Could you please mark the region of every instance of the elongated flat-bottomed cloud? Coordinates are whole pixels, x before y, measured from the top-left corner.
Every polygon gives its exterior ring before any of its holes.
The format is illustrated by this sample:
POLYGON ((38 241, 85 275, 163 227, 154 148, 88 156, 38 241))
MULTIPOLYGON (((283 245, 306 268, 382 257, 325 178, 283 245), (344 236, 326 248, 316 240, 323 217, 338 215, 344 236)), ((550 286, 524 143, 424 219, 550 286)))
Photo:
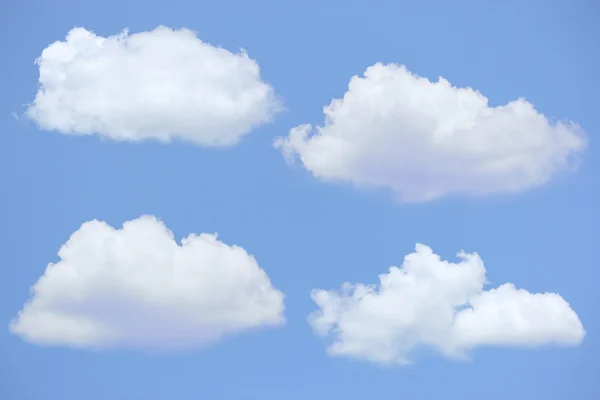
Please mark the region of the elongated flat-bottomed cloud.
POLYGON ((237 54, 201 41, 192 30, 184 29, 174 30, 160 25, 155 30, 128 35, 127 29, 116 36, 102 37, 81 27, 72 29, 63 41, 57 41, 45 48, 37 61, 39 68, 39 91, 26 113, 43 129, 74 135, 99 135, 105 138, 122 141, 137 141, 149 139, 167 142, 175 138, 205 146, 229 146, 235 144, 255 127, 270 122, 282 106, 271 86, 261 80, 258 64, 243 51, 237 54))
POLYGON ((225 245, 212 234, 189 235, 178 244, 172 234, 162 222, 151 216, 144 216, 124 223, 121 229, 116 229, 103 222, 95 220, 84 223, 59 250, 60 261, 48 265, 44 274, 32 288, 32 297, 10 324, 10 331, 31 343, 87 348, 112 348, 117 347, 171 349, 185 349, 204 346, 225 336, 255 328, 284 324, 284 311, 283 294, 273 287, 267 275, 242 247, 225 245))
POLYGON ((480 346, 535 347, 552 345, 575 346, 581 343, 585 335, 585 331, 576 313, 560 295, 553 293, 532 293, 508 283, 486 291, 486 270, 478 254, 458 253, 461 261, 457 263, 445 262, 426 245, 417 244, 415 252, 406 256, 401 267, 391 267, 388 273, 379 275, 379 285, 354 284, 345 283, 340 291, 312 290, 312 298, 320 309, 309 316, 309 322, 316 333, 333 338, 328 350, 329 355, 356 358, 382 364, 409 364, 411 352, 420 348, 433 349, 450 358, 465 358, 470 350, 480 346))
POLYGON ((585 133, 573 122, 551 122, 522 97, 503 106, 490 107, 486 97, 474 89, 453 87, 444 77, 434 82, 409 72, 405 66, 378 64, 368 67, 363 77, 353 76, 343 98, 334 100, 324 108, 325 122, 323 126, 300 125, 292 129, 287 137, 276 139, 275 144, 291 163, 297 156, 305 168, 318 178, 327 181, 345 181, 360 187, 380 187, 390 189, 399 200, 406 202, 423 202, 446 196, 486 195, 519 192, 545 183, 559 172, 575 167, 577 156, 587 147, 585 133))

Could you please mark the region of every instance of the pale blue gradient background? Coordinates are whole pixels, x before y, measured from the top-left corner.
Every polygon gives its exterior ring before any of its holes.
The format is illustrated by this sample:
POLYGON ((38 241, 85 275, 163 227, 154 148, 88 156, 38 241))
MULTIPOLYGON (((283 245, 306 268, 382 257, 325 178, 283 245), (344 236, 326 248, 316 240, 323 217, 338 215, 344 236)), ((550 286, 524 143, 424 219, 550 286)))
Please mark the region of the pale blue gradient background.
POLYGON ((596 399, 600 399, 600 307, 599 282, 600 163, 594 141, 599 126, 600 5, 593 0, 537 1, 285 1, 28 1, 4 0, 0 5, 1 84, 0 103, 0 244, 2 252, 0 283, 0 321, 7 327, 0 330, 0 400, 229 399, 596 399), (320 183, 299 167, 288 167, 279 153, 270 147, 273 138, 302 123, 322 123, 322 107, 345 92, 349 78, 377 61, 404 63, 415 73, 434 79, 440 74, 456 85, 478 88, 496 105, 524 96, 548 117, 574 119, 586 129, 591 141, 578 172, 560 176, 546 186, 520 195, 441 201, 419 205, 398 205, 385 194, 320 183), (143 213, 158 215, 180 238, 191 232, 218 232, 225 243, 238 244, 250 251, 287 297, 287 326, 229 338, 204 351, 175 355, 142 354, 130 351, 90 352, 32 346, 9 334, 7 324, 24 303, 30 289, 70 235, 84 221, 95 218, 118 225, 143 213), (37 70, 34 60, 49 43, 63 38, 71 27, 82 26, 106 37, 128 27, 132 33, 153 28, 160 24, 197 30, 201 39, 234 51, 242 47, 261 64, 263 76, 285 100, 288 110, 273 124, 257 130, 235 148, 215 150, 180 144, 169 145, 116 143, 39 131, 31 121, 13 119, 11 112, 21 114, 36 92, 37 70), (457 363, 437 357, 419 358, 413 367, 386 368, 325 355, 326 342, 313 336, 305 318, 314 308, 308 293, 312 287, 337 288, 344 280, 372 282, 391 265, 398 265, 418 240, 451 261, 460 249, 479 252, 494 283, 512 282, 531 291, 557 291, 573 305, 588 333, 582 346, 575 349, 547 348, 536 350, 478 349, 469 363, 457 363))

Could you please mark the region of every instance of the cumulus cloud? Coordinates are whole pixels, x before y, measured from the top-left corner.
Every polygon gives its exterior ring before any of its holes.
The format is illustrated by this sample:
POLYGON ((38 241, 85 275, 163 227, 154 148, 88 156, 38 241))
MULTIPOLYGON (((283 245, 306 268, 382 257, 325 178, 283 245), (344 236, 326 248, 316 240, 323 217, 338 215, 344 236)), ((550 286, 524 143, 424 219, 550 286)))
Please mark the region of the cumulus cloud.
POLYGON ((574 157, 586 147, 585 135, 579 126, 570 122, 551 122, 528 102, 521 98, 499 107, 490 107, 486 97, 474 89, 453 87, 444 77, 434 82, 409 72, 405 66, 378 63, 366 69, 363 77, 355 76, 351 78, 347 91, 341 99, 335 99, 324 108, 325 120, 324 126, 300 125, 290 130, 288 137, 276 139, 274 146, 280 149, 289 161, 299 157, 303 166, 317 178, 327 181, 345 181, 361 187, 382 187, 392 190, 401 201, 410 202, 427 201, 449 195, 482 195, 517 192, 545 183, 557 173, 572 167, 574 157))
POLYGON ((508 283, 493 289, 484 290, 487 283, 485 266, 477 253, 459 253, 460 263, 445 262, 427 246, 418 243, 415 252, 406 256, 401 267, 391 267, 388 274, 379 275, 380 285, 351 284, 346 282, 340 291, 312 290, 312 298, 320 309, 310 315, 309 322, 316 333, 333 338, 327 352, 333 356, 344 356, 384 364, 409 364, 411 351, 421 348, 434 349, 445 356, 458 359, 467 357, 469 350, 481 346, 530 347, 552 345, 575 346, 581 343, 586 333, 576 313, 560 295, 553 293, 532 293, 508 283))
POLYGON ((150 139, 167 142, 175 138, 205 146, 228 146, 236 144, 243 136, 259 125, 270 122, 282 107, 271 86, 261 80, 259 65, 244 52, 236 54, 201 41, 192 30, 184 29, 174 30, 160 25, 154 30, 130 35, 126 30, 116 36, 102 37, 81 27, 72 29, 63 41, 57 41, 45 48, 37 61, 39 68, 39 91, 25 114, 38 123, 41 128, 74 135, 98 135, 112 140, 135 141, 150 139))
POLYGON ((44 274, 32 288, 32 297, 10 324, 10 330, 27 341, 39 344, 60 345, 83 348, 105 348, 114 347, 178 349, 204 346, 226 335, 266 326, 276 326, 284 323, 283 294, 273 287, 267 275, 243 248, 222 243, 212 234, 189 235, 178 244, 166 226, 154 217, 145 216, 124 223, 120 230, 95 220, 84 223, 59 250, 60 261, 49 264, 44 274))

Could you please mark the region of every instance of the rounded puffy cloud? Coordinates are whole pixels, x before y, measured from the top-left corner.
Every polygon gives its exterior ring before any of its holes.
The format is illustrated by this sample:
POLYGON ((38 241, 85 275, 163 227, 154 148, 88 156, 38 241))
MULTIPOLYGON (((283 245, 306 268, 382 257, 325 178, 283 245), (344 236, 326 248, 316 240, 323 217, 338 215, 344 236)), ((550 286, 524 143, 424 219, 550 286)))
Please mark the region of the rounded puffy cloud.
POLYGON ((405 66, 377 64, 367 68, 363 77, 355 76, 351 78, 348 89, 342 99, 335 99, 324 108, 325 126, 300 125, 292 129, 287 137, 276 139, 274 146, 282 151, 290 162, 298 155, 303 166, 317 178, 328 181, 346 181, 358 186, 384 187, 392 190, 401 201, 410 202, 427 201, 449 195, 482 195, 516 192, 545 183, 558 172, 570 168, 574 157, 586 148, 586 139, 583 132, 576 124, 568 122, 551 122, 523 98, 498 107, 489 107, 487 97, 470 88, 457 88, 441 77, 435 83, 409 72, 405 66))
POLYGON ((267 275, 243 248, 222 243, 212 234, 189 235, 178 244, 166 226, 154 217, 145 216, 124 223, 120 230, 95 220, 84 223, 59 250, 60 262, 49 264, 44 274, 32 288, 33 295, 10 325, 10 331, 31 343, 89 348, 102 348, 115 347, 176 349, 199 347, 215 341, 226 335, 264 326, 276 326, 284 323, 284 311, 283 294, 273 287, 267 275))
POLYGON ((192 30, 184 29, 174 30, 160 25, 155 30, 129 35, 126 29, 121 34, 104 38, 82 28, 74 28, 68 34, 65 41, 58 41, 45 48, 36 62, 39 66, 39 91, 26 113, 44 129, 75 135, 97 135, 114 140, 133 141, 152 139, 167 142, 175 138, 205 146, 228 146, 236 144, 240 138, 259 125, 270 122, 282 107, 271 86, 261 80, 259 65, 244 52, 236 54, 201 41, 192 30))
POLYGON ((507 283, 490 290, 483 290, 487 283, 485 266, 477 254, 459 253, 460 263, 445 262, 426 245, 417 244, 415 252, 406 256, 401 267, 390 267, 389 273, 380 275, 380 285, 351 284, 345 283, 340 291, 312 290, 312 298, 320 309, 309 316, 309 322, 317 334, 334 336, 328 351, 330 355, 356 358, 382 364, 408 364, 411 351, 424 347, 435 349, 447 357, 464 358, 471 349, 482 346, 532 347, 546 345, 574 346, 581 343, 585 335, 585 331, 577 315, 560 295, 553 293, 531 293, 507 283))

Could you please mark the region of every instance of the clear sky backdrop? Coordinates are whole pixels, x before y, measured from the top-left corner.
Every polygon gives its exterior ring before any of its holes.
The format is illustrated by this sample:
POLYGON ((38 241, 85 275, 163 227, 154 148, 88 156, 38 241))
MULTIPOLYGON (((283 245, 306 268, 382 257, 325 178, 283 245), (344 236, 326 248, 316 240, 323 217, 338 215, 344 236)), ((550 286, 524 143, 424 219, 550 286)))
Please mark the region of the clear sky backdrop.
POLYGON ((592 0, 422 1, 181 1, 5 1, 0 6, 0 44, 3 56, 0 66, 0 237, 2 260, 0 283, 0 321, 10 322, 49 263, 57 261, 56 251, 83 222, 95 218, 116 226, 147 213, 162 218, 178 240, 192 232, 218 232, 220 240, 247 248, 286 297, 286 326, 230 336, 204 349, 172 354, 120 350, 90 351, 28 344, 5 329, 0 330, 0 398, 8 400, 133 399, 290 399, 323 398, 490 399, 600 399, 599 369, 600 345, 599 280, 600 162, 595 140, 599 126, 597 97, 600 92, 600 5, 592 0), (577 172, 559 175, 546 185, 514 195, 439 200, 418 204, 400 204, 386 193, 321 182, 299 166, 288 166, 270 143, 300 123, 323 123, 322 107, 346 91, 349 78, 377 62, 406 64, 411 71, 434 80, 441 75, 456 85, 479 89, 496 106, 523 96, 548 117, 576 121, 586 130, 590 142, 577 172), (40 130, 31 120, 14 118, 11 113, 21 115, 37 91, 38 70, 34 62, 44 48, 78 25, 106 37, 127 28, 134 34, 161 25, 194 29, 202 40, 234 52, 243 47, 261 66, 261 75, 285 101, 286 110, 271 124, 256 129, 237 146, 225 149, 204 148, 182 143, 117 143, 93 137, 73 137, 40 130), (326 354, 327 340, 315 336, 305 318, 317 308, 310 298, 311 288, 337 288, 343 281, 377 283, 377 276, 412 252, 417 241, 428 245, 444 259, 454 260, 457 251, 478 252, 486 264, 488 280, 495 283, 511 282, 532 292, 558 292, 571 304, 587 331, 584 342, 577 348, 545 347, 538 349, 477 348, 468 362, 458 362, 439 356, 419 356, 413 365, 388 367, 326 354))

